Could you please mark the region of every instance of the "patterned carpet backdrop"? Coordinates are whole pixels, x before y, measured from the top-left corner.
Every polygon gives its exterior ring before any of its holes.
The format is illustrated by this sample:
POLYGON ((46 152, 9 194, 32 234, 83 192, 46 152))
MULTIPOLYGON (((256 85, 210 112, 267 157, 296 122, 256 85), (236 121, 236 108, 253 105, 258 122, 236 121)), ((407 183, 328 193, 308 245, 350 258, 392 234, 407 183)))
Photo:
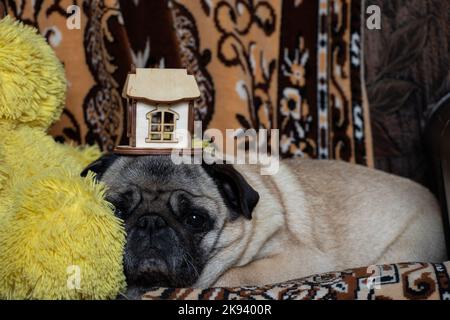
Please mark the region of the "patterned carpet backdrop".
POLYGON ((362 71, 361 0, 275 0, 200 0, 119 1, 109 0, 42 0, 38 1, 0 0, 5 3, 11 15, 37 28, 48 40, 65 66, 69 84, 66 107, 62 119, 50 130, 57 140, 79 144, 99 144, 103 150, 111 150, 116 144, 126 142, 124 102, 120 94, 126 75, 132 63, 139 67, 183 67, 195 75, 201 89, 201 95, 196 104, 196 119, 203 121, 204 128, 231 129, 280 129, 280 150, 283 157, 299 156, 317 158, 334 158, 366 165, 373 165, 368 104, 364 96, 362 71), (81 29, 70 30, 66 27, 67 7, 74 4, 81 8, 81 29))
POLYGON ((24 22, 37 28, 47 39, 64 65, 68 82, 68 89, 65 108, 61 120, 54 125, 51 132, 58 141, 80 144, 97 144, 104 149, 110 149, 122 139, 124 131, 124 103, 121 97, 122 86, 131 64, 127 35, 123 27, 123 22, 118 3, 114 1, 74 1, 80 6, 81 20, 81 29, 69 30, 66 25, 68 15, 66 9, 75 2, 70 0, 40 1, 13 1, 5 0, 8 10, 11 15, 24 22))

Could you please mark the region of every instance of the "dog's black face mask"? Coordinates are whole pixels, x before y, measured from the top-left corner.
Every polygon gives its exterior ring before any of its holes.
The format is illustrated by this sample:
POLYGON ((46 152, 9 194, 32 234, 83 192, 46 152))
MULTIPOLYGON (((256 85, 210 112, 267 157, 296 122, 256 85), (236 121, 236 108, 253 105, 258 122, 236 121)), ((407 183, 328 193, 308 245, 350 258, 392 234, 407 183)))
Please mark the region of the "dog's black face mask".
POLYGON ((242 216, 250 219, 252 210, 259 198, 258 194, 248 185, 240 174, 229 165, 176 165, 171 162, 170 157, 156 156, 122 157, 110 154, 98 160, 89 166, 82 174, 92 171, 97 174, 97 178, 108 185, 107 198, 116 208, 116 215, 124 220, 127 237, 124 259, 124 268, 129 286, 146 287, 154 286, 185 287, 193 285, 197 280, 209 258, 214 254, 216 241, 224 224, 242 216))
POLYGON ((193 284, 203 268, 204 262, 204 253, 201 248, 200 243, 202 238, 214 225, 214 220, 210 215, 207 209, 202 206, 201 201, 196 201, 196 196, 190 194, 189 190, 171 190, 163 189, 148 190, 131 185, 130 188, 108 199, 117 207, 116 214, 125 221, 127 236, 125 263, 125 270, 129 284, 134 284, 154 286, 188 286, 193 284))

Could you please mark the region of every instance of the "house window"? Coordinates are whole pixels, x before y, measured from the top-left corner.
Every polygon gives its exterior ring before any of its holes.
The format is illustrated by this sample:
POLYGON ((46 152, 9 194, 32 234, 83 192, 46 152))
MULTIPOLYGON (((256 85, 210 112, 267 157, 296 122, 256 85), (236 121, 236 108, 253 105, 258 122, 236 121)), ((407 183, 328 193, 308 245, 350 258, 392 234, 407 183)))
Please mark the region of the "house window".
POLYGON ((178 142, 175 138, 175 134, 176 120, 178 120, 178 114, 175 112, 170 110, 163 110, 157 109, 147 113, 146 117, 148 121, 149 128, 148 135, 146 139, 146 143, 157 142, 178 142))

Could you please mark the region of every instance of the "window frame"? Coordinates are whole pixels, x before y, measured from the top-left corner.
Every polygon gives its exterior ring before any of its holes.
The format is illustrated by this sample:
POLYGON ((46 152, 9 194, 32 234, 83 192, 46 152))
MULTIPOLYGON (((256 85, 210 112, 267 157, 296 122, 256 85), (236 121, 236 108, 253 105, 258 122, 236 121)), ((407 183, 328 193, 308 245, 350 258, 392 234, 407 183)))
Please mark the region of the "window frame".
POLYGON ((154 110, 149 111, 146 115, 148 126, 148 134, 145 140, 146 143, 178 143, 178 138, 177 140, 175 136, 176 124, 177 120, 179 120, 179 114, 170 108, 170 107, 162 109, 161 106, 157 106, 154 110), (165 123, 165 114, 166 112, 173 115, 173 123, 165 123), (153 118, 156 113, 160 113, 160 122, 156 123, 152 122, 153 118), (169 134, 172 138, 169 140, 164 140, 164 135, 169 134), (156 131, 152 131, 152 126, 159 126, 160 130, 156 131), (156 135, 155 134, 160 136, 160 139, 152 139, 152 135, 156 135), (172 127, 172 131, 165 131, 166 126, 172 127))

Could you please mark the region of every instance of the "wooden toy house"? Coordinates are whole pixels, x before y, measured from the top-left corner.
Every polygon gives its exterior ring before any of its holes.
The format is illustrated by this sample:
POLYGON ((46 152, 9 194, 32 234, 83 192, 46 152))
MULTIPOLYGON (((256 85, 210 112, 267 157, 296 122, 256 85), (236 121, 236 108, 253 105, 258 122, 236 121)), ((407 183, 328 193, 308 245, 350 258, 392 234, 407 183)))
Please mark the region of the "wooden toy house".
POLYGON ((114 152, 126 154, 168 154, 174 149, 191 150, 191 138, 193 134, 194 114, 193 116, 194 100, 200 96, 200 92, 194 76, 188 75, 186 69, 150 69, 138 68, 129 73, 123 90, 123 96, 127 101, 128 120, 127 125, 127 135, 129 139, 129 146, 117 146, 114 152))

